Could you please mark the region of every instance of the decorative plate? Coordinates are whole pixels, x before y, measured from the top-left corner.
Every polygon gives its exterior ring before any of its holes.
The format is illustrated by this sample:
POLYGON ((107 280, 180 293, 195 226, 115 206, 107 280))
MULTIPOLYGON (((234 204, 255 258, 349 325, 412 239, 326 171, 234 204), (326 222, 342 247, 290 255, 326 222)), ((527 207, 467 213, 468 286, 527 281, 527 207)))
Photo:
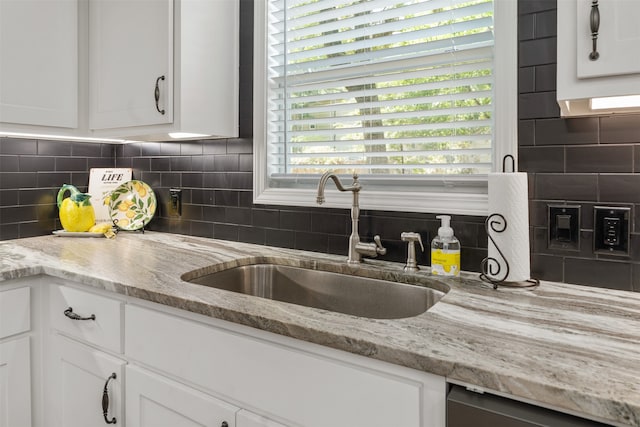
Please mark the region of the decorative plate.
POLYGON ((153 217, 155 213, 157 203, 155 195, 152 189, 144 182, 137 180, 132 180, 122 184, 112 191, 109 200, 109 212, 110 216, 117 228, 124 230, 138 230, 146 226, 153 217))

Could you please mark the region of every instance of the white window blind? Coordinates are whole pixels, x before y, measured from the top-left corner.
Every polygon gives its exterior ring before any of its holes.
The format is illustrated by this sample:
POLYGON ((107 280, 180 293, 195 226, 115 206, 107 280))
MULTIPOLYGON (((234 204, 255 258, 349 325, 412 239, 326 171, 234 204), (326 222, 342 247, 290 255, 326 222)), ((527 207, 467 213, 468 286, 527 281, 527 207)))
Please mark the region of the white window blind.
POLYGON ((485 174, 491 171, 493 127, 493 1, 487 0, 267 0, 268 34, 267 146, 268 178, 272 187, 291 185, 279 183, 332 169, 338 173, 350 174, 355 171, 362 176, 400 178, 485 174))

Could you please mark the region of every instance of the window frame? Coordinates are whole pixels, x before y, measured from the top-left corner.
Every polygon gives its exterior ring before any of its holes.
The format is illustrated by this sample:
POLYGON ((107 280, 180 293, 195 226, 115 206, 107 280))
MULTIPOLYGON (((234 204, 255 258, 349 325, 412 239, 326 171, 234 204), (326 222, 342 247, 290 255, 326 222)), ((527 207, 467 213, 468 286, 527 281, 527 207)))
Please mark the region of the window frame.
MULTIPOLYGON (((513 155, 517 166, 517 77, 518 73, 517 20, 517 2, 510 0, 494 0, 494 130, 492 172, 501 171, 503 159, 506 154, 513 155)), ((488 210, 487 175, 477 175, 471 176, 453 175, 434 179, 440 182, 438 191, 411 191, 408 185, 406 191, 392 191, 369 188, 364 184, 360 197, 360 208, 371 210, 456 214, 476 216, 486 216, 488 210), (460 187, 456 192, 446 191, 449 186, 460 187)), ((316 190, 307 188, 269 188, 267 177, 267 145, 266 141, 267 107, 267 63, 266 33, 267 13, 265 0, 255 0, 254 5, 253 123, 254 170, 253 175, 253 204, 297 206, 316 206, 316 190)), ((341 193, 331 186, 327 186, 325 207, 349 208, 351 204, 351 194, 341 193)), ((430 176, 424 181, 434 181, 430 176)), ((348 185, 352 182, 348 180, 343 184, 348 185)))

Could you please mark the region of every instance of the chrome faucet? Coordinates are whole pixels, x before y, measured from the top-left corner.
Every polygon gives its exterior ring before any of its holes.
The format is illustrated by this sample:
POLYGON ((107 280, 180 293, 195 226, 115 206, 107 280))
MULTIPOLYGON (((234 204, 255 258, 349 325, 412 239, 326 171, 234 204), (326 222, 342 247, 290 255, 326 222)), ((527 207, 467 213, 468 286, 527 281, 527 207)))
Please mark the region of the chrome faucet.
POLYGON ((351 191, 353 196, 351 211, 352 231, 349 239, 348 264, 360 264, 363 255, 373 257, 386 254, 386 248, 382 247, 380 236, 378 235, 374 236, 374 242, 370 243, 364 243, 360 241, 360 237, 358 232, 359 216, 360 211, 359 206, 359 193, 362 187, 358 181, 358 175, 354 173, 352 186, 344 187, 337 176, 332 171, 327 171, 321 177, 318 185, 317 194, 317 202, 320 206, 325 200, 324 194, 326 183, 331 178, 340 192, 351 191))

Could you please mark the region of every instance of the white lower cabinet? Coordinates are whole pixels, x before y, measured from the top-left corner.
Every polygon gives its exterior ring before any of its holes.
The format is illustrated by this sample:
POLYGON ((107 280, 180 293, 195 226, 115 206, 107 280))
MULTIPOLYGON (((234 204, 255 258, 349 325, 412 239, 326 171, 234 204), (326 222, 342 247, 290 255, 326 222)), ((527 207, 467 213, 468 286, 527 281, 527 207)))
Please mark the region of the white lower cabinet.
POLYGON ((108 293, 71 284, 62 286, 55 279, 49 288, 48 316, 50 328, 47 338, 44 393, 45 397, 45 427, 101 427, 108 423, 129 427, 386 427, 390 425, 406 427, 445 427, 445 381, 442 377, 339 351, 219 320, 118 295, 112 298, 108 293))
POLYGON ((125 361, 93 348, 58 335, 53 335, 50 340, 48 373, 49 377, 45 392, 49 399, 47 406, 46 427, 68 427, 72 426, 93 427, 104 427, 107 421, 115 421, 118 425, 122 425, 124 410, 122 396, 125 361))
POLYGON ((24 337, 0 343, 0 427, 31 427, 31 386, 29 337, 24 337))
POLYGON ((126 427, 236 427, 235 417, 239 408, 181 384, 135 366, 128 365, 126 371, 126 427))

